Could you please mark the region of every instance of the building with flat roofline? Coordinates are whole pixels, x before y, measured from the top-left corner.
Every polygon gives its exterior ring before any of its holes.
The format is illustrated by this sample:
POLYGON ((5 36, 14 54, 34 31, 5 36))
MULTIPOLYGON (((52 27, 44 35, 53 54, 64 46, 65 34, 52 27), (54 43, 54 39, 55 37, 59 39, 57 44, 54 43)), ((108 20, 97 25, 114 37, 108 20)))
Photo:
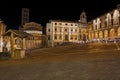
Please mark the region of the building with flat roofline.
POLYGON ((116 5, 118 6, 114 9, 110 11, 105 13, 106 14, 101 14, 103 15, 99 16, 92 20, 88 22, 89 26, 88 32, 89 36, 89 40, 92 40, 90 41, 95 40, 104 41, 102 40, 109 41, 113 41, 120 38, 120 5, 116 5))
POLYGON ((50 20, 46 25, 46 34, 48 38, 48 44, 49 46, 53 46, 60 45, 64 43, 79 43, 81 41, 86 41, 88 40, 87 27, 88 29, 87 22, 87 17, 85 12, 83 11, 80 16, 80 20, 76 21, 72 21, 58 20, 50 20))

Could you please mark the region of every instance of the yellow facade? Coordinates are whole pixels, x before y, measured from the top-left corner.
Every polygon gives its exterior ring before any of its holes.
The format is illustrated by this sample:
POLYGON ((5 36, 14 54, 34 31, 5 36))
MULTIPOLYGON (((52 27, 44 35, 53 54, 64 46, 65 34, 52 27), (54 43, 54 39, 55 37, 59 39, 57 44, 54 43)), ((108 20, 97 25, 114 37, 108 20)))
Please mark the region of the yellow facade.
POLYGON ((101 41, 105 40, 109 40, 113 41, 117 39, 120 39, 120 8, 119 7, 111 11, 106 13, 106 14, 100 16, 94 19, 89 22, 88 23, 89 27, 88 32, 89 36, 89 40, 92 40, 90 41, 95 40, 101 40, 101 41))
POLYGON ((88 40, 88 34, 87 30, 88 28, 86 16, 85 12, 83 11, 80 16, 80 20, 76 21, 71 21, 55 20, 50 20, 48 24, 47 22, 46 31, 48 39, 48 45, 50 46, 54 46, 61 45, 65 43, 78 43, 83 41, 84 42, 88 40))
POLYGON ((33 22, 28 22, 30 23, 25 23, 27 24, 23 25, 23 28, 24 32, 25 32, 31 35, 32 36, 27 37, 26 40, 26 47, 27 51, 29 49, 34 49, 42 47, 42 36, 43 32, 42 34, 42 28, 41 24, 40 24, 33 22))
POLYGON ((6 25, 4 24, 3 20, 0 19, 0 52, 2 52, 6 49, 4 48, 6 45, 6 43, 3 38, 4 38, 3 35, 4 34, 6 29, 6 25))

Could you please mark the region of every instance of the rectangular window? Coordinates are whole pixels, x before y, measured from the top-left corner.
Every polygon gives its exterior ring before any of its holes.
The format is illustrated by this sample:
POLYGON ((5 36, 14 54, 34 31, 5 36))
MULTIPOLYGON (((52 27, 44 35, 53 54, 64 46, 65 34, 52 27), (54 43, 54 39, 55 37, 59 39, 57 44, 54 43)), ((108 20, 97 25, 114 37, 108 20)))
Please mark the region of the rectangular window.
POLYGON ((65 29, 65 32, 67 32, 67 29, 65 29))
POLYGON ((67 26, 67 22, 65 25, 67 26))
POLYGON ((62 35, 61 36, 60 34, 59 39, 62 40, 62 35))
POLYGON ((55 41, 57 39, 57 35, 55 35, 54 37, 55 41))
POLYGON ((54 24, 57 25, 57 23, 54 24))
POLYGON ((77 29, 75 29, 75 32, 77 32, 77 29))
POLYGON ((60 32, 62 32, 62 28, 60 28, 60 32))
POLYGON ((71 32, 73 32, 73 29, 71 29, 71 32))
POLYGON ((77 40, 77 35, 75 35, 75 40, 77 40))
POLYGON ((71 34, 71 40, 73 40, 73 36, 71 34))
POLYGON ((77 26, 77 24, 74 25, 77 26))
POLYGON ((59 25, 62 25, 62 23, 59 23, 59 25))
POLYGON ((57 28, 55 28, 55 31, 57 31, 57 28))
POLYGON ((50 29, 48 29, 48 32, 50 32, 50 29))
POLYGON ((69 39, 68 35, 65 35, 65 41, 68 41, 69 39))

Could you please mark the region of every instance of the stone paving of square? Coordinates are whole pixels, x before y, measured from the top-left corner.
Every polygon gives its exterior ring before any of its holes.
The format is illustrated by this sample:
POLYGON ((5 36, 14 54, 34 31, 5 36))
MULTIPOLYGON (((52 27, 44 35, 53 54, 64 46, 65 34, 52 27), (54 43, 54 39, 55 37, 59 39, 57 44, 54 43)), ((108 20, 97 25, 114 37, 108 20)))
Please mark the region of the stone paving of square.
POLYGON ((76 45, 62 46, 51 48, 38 49, 31 51, 30 52, 26 54, 26 58, 21 60, 11 60, 13 59, 7 60, 1 60, 0 63, 0 80, 120 80, 120 50, 118 50, 115 44, 84 44, 80 45, 76 45))

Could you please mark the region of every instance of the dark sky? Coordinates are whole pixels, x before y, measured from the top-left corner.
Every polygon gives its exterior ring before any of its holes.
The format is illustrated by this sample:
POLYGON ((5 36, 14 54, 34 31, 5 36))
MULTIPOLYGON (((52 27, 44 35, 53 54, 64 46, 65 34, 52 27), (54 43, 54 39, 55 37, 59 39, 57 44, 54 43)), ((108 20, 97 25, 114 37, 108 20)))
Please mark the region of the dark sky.
POLYGON ((17 29, 21 24, 21 8, 29 8, 30 10, 30 21, 33 21, 39 23, 44 27, 45 27, 47 22, 52 19, 71 20, 70 21, 80 20, 79 19, 80 14, 82 11, 84 7, 84 9, 87 15, 88 21, 95 18, 96 17, 101 15, 115 8, 117 4, 120 4, 120 1, 118 0, 76 0, 67 0, 69 1, 61 0, 53 0, 55 1, 49 0, 18 0, 11 2, 10 2, 11 0, 9 2, 4 0, 4 2, 0 2, 0 18, 4 21, 7 26, 7 29, 12 28, 17 29))

